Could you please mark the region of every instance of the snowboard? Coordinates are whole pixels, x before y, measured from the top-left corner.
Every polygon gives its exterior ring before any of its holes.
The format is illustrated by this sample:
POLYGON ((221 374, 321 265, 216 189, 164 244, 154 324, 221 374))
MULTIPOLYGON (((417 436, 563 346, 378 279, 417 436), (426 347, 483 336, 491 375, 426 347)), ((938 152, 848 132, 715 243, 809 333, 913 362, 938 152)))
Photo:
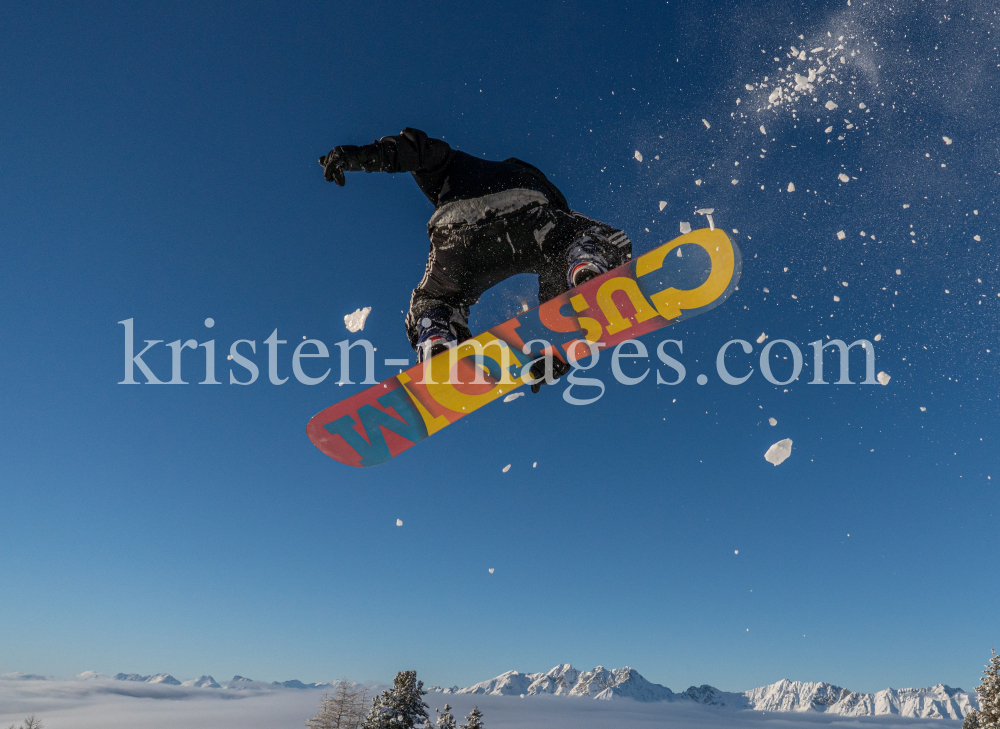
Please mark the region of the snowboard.
POLYGON ((349 466, 366 467, 386 462, 463 417, 511 393, 531 379, 528 365, 549 353, 572 365, 592 356, 592 347, 610 347, 709 311, 727 299, 737 285, 741 270, 741 252, 721 229, 707 228, 688 232, 612 270, 485 331, 479 335, 322 410, 309 421, 306 432, 313 444, 330 457, 349 466))

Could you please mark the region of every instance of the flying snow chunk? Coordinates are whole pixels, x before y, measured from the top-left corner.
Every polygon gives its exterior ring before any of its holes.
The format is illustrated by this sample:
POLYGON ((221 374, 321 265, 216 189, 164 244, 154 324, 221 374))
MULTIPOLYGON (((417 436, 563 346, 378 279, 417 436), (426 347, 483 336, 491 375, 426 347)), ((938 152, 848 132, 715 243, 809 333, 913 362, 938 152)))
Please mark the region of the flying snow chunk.
POLYGON ((703 181, 701 179, 697 179, 696 181, 695 179, 695 183, 697 186, 701 186, 703 181))
POLYGON ((787 192, 791 193, 795 191, 795 188, 794 183, 790 182, 787 187, 787 192))
POLYGON ((840 301, 840 297, 834 294, 833 299, 835 302, 839 302, 840 301))
POLYGON ((833 126, 829 126, 823 131, 827 134, 831 133, 833 130, 833 126))
POLYGON ((667 203, 666 201, 659 201, 659 210, 661 211, 666 207, 667 203))
POLYGON ((763 333, 757 338, 756 342, 759 344, 763 343, 767 337, 766 333, 763 333))
POLYGON ((511 402, 515 400, 520 397, 524 396, 524 392, 516 392, 506 396, 503 401, 506 403, 511 402))
POLYGON ((507 464, 502 470, 503 473, 507 473, 510 469, 511 468, 511 464, 507 464))
POLYGON ((834 102, 832 100, 828 100, 825 105, 825 109, 832 111, 837 109, 838 105, 834 102))
POLYGON ((901 269, 896 269, 895 273, 897 274, 895 275, 901 275, 901 269))
POLYGON ((494 574, 494 568, 489 568, 489 572, 490 574, 494 574))
POLYGON ((681 221, 680 224, 680 231, 683 235, 691 232, 691 226, 689 222, 685 222, 681 221))
POLYGON ((775 426, 777 425, 777 421, 774 417, 770 417, 768 421, 771 426, 775 426))
POLYGON ((767 134, 766 130, 764 125, 761 125, 760 128, 760 132, 765 135, 767 134))
POLYGON ((737 179, 734 179, 730 181, 732 185, 736 185, 738 184, 738 180, 737 179))
POLYGON ((881 335, 880 333, 875 335, 874 340, 875 341, 877 342, 881 340, 881 335))
POLYGON ((952 138, 951 138, 947 136, 943 136, 942 138, 946 145, 951 145, 953 142, 952 138))
POLYGON ((706 129, 710 129, 711 127, 710 123, 707 121, 708 120, 702 119, 703 124, 705 125, 706 129))
POLYGON ((397 519, 396 521, 396 525, 398 526, 402 526, 403 525, 403 521, 401 519, 397 519))
POLYGON ((790 456, 792 445, 792 440, 787 438, 771 445, 765 454, 765 460, 776 466, 782 463, 790 456))
POLYGON ((840 173, 837 178, 843 183, 848 183, 850 179, 849 176, 844 173, 840 173))
POLYGON ((980 242, 981 240, 981 236, 979 235, 974 235, 973 237, 976 242, 980 242))
POLYGON ((643 160, 643 157, 640 151, 636 150, 634 154, 635 159, 640 162, 644 161, 643 160))
POLYGON ((921 412, 926 412, 926 407, 922 406, 919 407, 921 408, 919 408, 921 412))
POLYGON ((364 307, 355 311, 351 314, 344 316, 345 325, 348 330, 353 333, 363 330, 367 318, 371 311, 371 307, 364 307))
POLYGON ((842 230, 837 232, 837 236, 838 240, 842 240, 846 238, 846 233, 842 230))
POLYGON ((880 371, 877 376, 878 381, 884 386, 888 384, 892 377, 883 371, 880 371))

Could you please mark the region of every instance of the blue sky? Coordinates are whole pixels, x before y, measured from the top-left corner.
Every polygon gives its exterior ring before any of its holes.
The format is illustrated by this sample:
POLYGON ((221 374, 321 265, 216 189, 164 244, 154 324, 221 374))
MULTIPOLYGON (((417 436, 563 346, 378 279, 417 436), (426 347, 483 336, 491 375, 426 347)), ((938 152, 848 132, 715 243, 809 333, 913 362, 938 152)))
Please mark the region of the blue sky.
MULTIPOLYGON (((928 2, 900 9, 882 3, 733 2, 523 3, 453 7, 432 3, 278 5, 106 4, 88 9, 25 3, 1 10, 0 135, 0 373, 0 508, 7 528, 0 555, 0 670, 69 675, 85 670, 317 680, 389 680, 397 670, 415 668, 428 683, 465 685, 510 670, 626 665, 676 690, 703 683, 737 691, 781 679, 826 680, 861 691, 942 682, 971 689, 998 634, 996 561, 998 333, 996 11, 987 2, 928 2), (676 387, 614 384, 606 359, 595 370, 610 386, 598 404, 573 408, 557 388, 484 410, 377 469, 349 469, 324 457, 304 436, 309 417, 358 388, 285 384, 150 387, 122 385, 123 319, 134 319, 137 339, 215 339, 222 382, 230 342, 255 339, 263 371, 265 339, 278 328, 285 377, 296 340, 344 340, 343 315, 373 306, 364 334, 385 357, 410 357, 401 315, 423 270, 430 205, 407 175, 352 175, 342 190, 324 182, 315 158, 337 144, 362 143, 413 126, 476 155, 523 158, 544 170, 579 211, 625 229, 641 253, 673 237, 706 206, 744 251, 741 287, 723 307, 646 340, 683 339, 687 379, 676 387), (753 341, 762 333, 796 342, 880 336, 876 368, 892 375, 890 386, 810 386, 811 368, 786 389, 754 376, 739 388, 724 385, 714 371, 715 352, 731 338, 753 341), (768 106, 775 79, 789 77, 789 47, 829 45, 844 35, 840 77, 796 102, 768 106), (774 468, 762 454, 782 437, 795 441, 791 459, 774 468)), ((532 283, 521 278, 487 294, 473 316, 475 330, 504 319, 532 283)), ((201 380, 197 359, 184 359, 187 380, 201 380)), ((146 359, 166 377, 169 355, 146 359)))

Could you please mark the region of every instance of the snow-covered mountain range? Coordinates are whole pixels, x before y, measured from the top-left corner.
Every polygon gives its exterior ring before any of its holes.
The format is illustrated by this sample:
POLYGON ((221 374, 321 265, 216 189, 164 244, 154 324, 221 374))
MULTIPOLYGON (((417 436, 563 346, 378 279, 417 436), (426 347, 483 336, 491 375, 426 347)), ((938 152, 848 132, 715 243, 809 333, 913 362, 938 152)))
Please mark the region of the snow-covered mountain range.
MULTIPOLYGON (((885 689, 872 694, 855 692, 825 682, 809 683, 784 679, 772 684, 738 693, 722 691, 709 685, 693 686, 680 693, 649 681, 632 668, 606 669, 600 666, 588 671, 581 671, 568 664, 561 664, 544 673, 524 673, 512 671, 468 687, 429 687, 427 691, 445 694, 474 694, 498 696, 528 696, 544 694, 605 700, 628 698, 642 702, 683 702, 741 710, 772 712, 818 712, 848 716, 892 715, 913 718, 938 718, 961 719, 978 705, 976 694, 940 684, 925 688, 885 689)), ((183 682, 166 673, 148 675, 119 673, 113 676, 88 671, 77 676, 79 680, 123 681, 193 688, 249 690, 333 688, 341 682, 305 683, 297 680, 262 682, 236 675, 227 684, 220 684, 209 674, 183 682)), ((23 681, 29 677, 18 675, 23 681)))
POLYGON ((564 663, 544 673, 524 673, 510 671, 494 678, 465 688, 430 687, 430 691, 445 693, 525 696, 547 694, 587 697, 603 700, 629 698, 639 701, 687 701, 708 705, 773 712, 820 712, 850 716, 895 715, 904 717, 960 719, 979 706, 975 694, 940 684, 927 688, 885 689, 873 694, 859 693, 826 683, 806 683, 784 679, 773 684, 739 693, 725 692, 708 685, 693 686, 680 693, 650 682, 630 667, 609 670, 599 666, 590 671, 580 671, 564 663))
POLYGON ((252 679, 237 675, 225 685, 220 685, 211 675, 203 675, 196 679, 181 681, 170 675, 165 673, 149 675, 119 673, 112 676, 92 671, 86 671, 76 676, 76 680, 111 680, 137 682, 199 688, 221 689, 257 689, 278 687, 296 689, 330 688, 342 683, 338 681, 319 683, 304 683, 297 680, 266 682, 256 681, 252 679))

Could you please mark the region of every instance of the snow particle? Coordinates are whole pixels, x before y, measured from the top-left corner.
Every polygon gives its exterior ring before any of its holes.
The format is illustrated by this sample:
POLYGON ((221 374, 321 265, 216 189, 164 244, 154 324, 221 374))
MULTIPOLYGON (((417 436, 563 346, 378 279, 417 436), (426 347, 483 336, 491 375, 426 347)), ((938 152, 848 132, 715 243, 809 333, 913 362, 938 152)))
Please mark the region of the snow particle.
POLYGON ((973 237, 975 241, 980 242, 981 240, 981 239, 980 235, 976 235, 973 237))
POLYGON ((345 325, 348 330, 353 333, 363 330, 367 318, 371 311, 371 307, 364 307, 355 311, 351 314, 344 316, 345 325))
POLYGON ((767 338, 767 337, 766 333, 762 333, 757 339, 756 342, 759 344, 763 343, 767 338))
POLYGON ((829 126, 823 131, 827 134, 831 133, 833 131, 833 127, 831 126, 829 126))
POLYGON ((846 237, 845 231, 841 230, 842 231, 838 231, 837 236, 838 240, 844 240, 846 237))
POLYGON ((897 274, 895 275, 901 275, 901 269, 896 269, 895 273, 897 274))
POLYGON ((764 125, 761 125, 760 128, 760 132, 764 135, 768 134, 767 133, 765 128, 764 125))
POLYGON ((666 201, 659 201, 659 210, 661 211, 666 207, 667 203, 666 201))
POLYGON ((844 287, 848 287, 849 283, 845 281, 841 283, 844 287))
POLYGON ((739 554, 739 550, 737 549, 738 550, 734 550, 734 554, 737 555, 739 554))
POLYGON ((794 183, 790 182, 787 187, 787 192, 791 193, 795 191, 795 188, 794 183))
POLYGON ((828 100, 825 104, 825 108, 828 110, 832 111, 838 108, 838 105, 834 102, 832 100, 828 100))
POLYGON ((835 302, 839 302, 840 301, 840 297, 834 294, 833 299, 835 302))
POLYGON ((924 406, 920 406, 920 408, 919 408, 921 412, 926 412, 926 407, 924 406))
POLYGON ((850 179, 847 174, 841 173, 838 175, 838 179, 843 183, 848 183, 850 179))
POLYGON ((881 340, 881 335, 880 333, 875 335, 874 340, 875 341, 877 342, 881 340))
POLYGON ((710 123, 707 121, 708 120, 702 119, 703 124, 705 125, 706 129, 710 129, 711 127, 710 123))
POLYGON ((640 151, 636 150, 634 154, 635 159, 639 162, 643 162, 643 157, 640 151))
POLYGON ((736 185, 738 184, 738 180, 737 179, 734 179, 730 181, 732 185, 736 185))
POLYGON ((775 426, 777 425, 777 421, 774 417, 770 417, 768 421, 771 426, 775 426))
POLYGON ((510 469, 511 468, 511 464, 507 464, 502 470, 503 473, 507 473, 510 469))
POLYGON ((503 401, 504 403, 508 403, 513 401, 520 397, 524 396, 524 392, 516 392, 506 396, 503 401))
POLYGON ((403 521, 402 520, 397 518, 396 522, 396 526, 400 527, 403 525, 403 521))
POLYGON ((494 574, 494 568, 489 568, 489 572, 490 574, 494 574))
POLYGON ((954 142, 953 141, 950 137, 946 136, 943 136, 942 138, 946 145, 950 145, 954 142))
POLYGON ((908 209, 910 206, 910 204, 903 204, 903 209, 908 209))
POLYGON ((695 179, 695 183, 697 186, 701 186, 703 181, 701 179, 697 179, 696 181, 695 179))
POLYGON ((785 461, 790 455, 793 441, 787 438, 771 445, 765 454, 765 460, 776 466, 785 461))
POLYGON ((537 462, 533 462, 532 467, 532 468, 536 468, 537 466, 537 462))
POLYGON ((884 386, 888 384, 892 377, 883 371, 880 371, 877 376, 878 381, 884 386))

